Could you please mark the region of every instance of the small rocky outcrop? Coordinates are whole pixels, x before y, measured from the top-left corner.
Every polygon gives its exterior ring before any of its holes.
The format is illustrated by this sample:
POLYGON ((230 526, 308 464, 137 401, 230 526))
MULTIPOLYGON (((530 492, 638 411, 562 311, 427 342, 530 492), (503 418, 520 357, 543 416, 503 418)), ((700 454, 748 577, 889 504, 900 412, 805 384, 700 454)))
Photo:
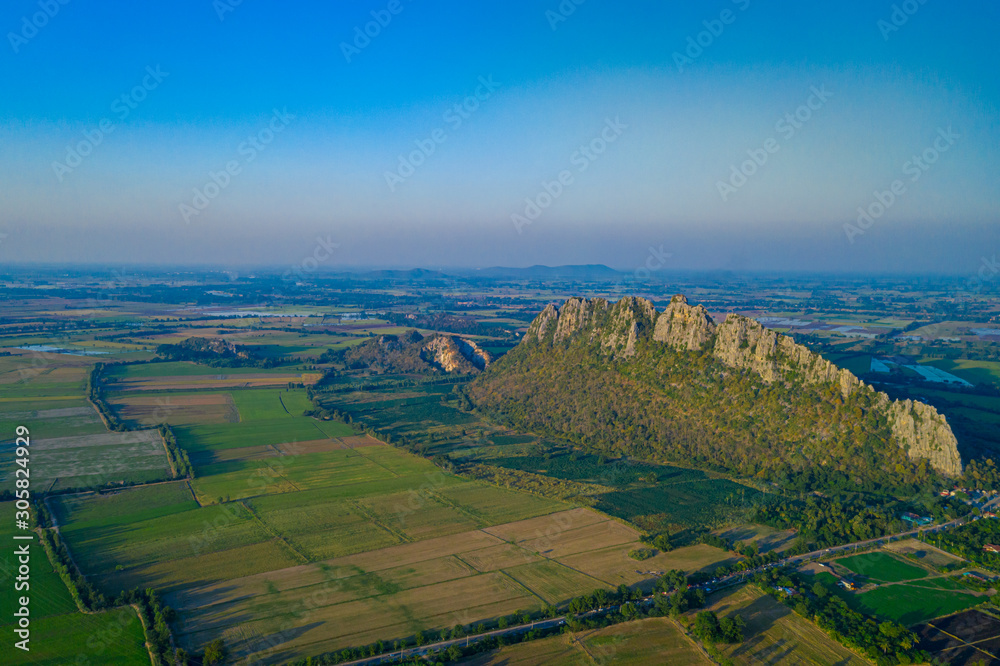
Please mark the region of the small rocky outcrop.
POLYGON ((436 335, 428 338, 422 347, 422 355, 424 359, 448 373, 474 373, 485 369, 493 360, 492 356, 473 342, 457 336, 436 335))
POLYGON ((425 373, 430 372, 439 372, 473 374, 482 371, 494 361, 494 357, 474 342, 456 335, 436 334, 425 337, 414 329, 402 335, 383 335, 339 353, 346 366, 353 368, 368 368, 377 372, 425 373))

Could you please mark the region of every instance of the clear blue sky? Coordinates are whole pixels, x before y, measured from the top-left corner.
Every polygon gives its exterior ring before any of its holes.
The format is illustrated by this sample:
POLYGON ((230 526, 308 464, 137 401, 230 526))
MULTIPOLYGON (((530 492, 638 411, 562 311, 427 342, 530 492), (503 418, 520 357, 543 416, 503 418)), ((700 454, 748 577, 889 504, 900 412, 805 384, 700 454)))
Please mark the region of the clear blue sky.
POLYGON ((432 2, 423 0, 282 3, 251 0, 109 1, 8 0, 0 10, 0 184, 0 261, 290 263, 312 254, 319 236, 340 245, 326 265, 461 266, 603 263, 628 270, 645 262, 651 246, 671 253, 669 268, 889 270, 973 273, 983 257, 1000 251, 1000 39, 1000 7, 995 2, 885 1, 814 3, 746 0, 685 3, 585 1, 541 1, 432 2), (853 232, 860 206, 879 213, 875 192, 890 192, 898 179, 898 196, 860 233, 853 232), (537 216, 525 198, 547 206, 537 216), (926 151, 934 164, 910 162, 926 151), (355 40, 366 27, 375 37, 355 40))

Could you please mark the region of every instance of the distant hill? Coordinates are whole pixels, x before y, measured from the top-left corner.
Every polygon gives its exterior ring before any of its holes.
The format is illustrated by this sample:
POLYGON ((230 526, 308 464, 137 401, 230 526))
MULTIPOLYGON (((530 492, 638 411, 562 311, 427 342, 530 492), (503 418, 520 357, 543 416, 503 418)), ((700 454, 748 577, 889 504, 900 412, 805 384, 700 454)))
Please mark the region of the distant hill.
POLYGON ((434 279, 444 279, 449 277, 448 275, 439 271, 419 268, 403 270, 393 269, 370 271, 353 275, 356 277, 375 279, 394 279, 411 280, 434 279))
POLYGON ((956 439, 945 419, 934 408, 919 402, 893 401, 789 338, 737 314, 716 325, 703 306, 691 306, 683 296, 676 296, 662 313, 649 300, 627 297, 614 304, 603 299, 570 299, 560 308, 551 305, 535 318, 521 343, 470 383, 466 393, 478 408, 504 424, 572 439, 584 446, 619 455, 686 462, 806 489, 918 489, 942 475, 959 476, 962 470, 956 439))
POLYGON ((339 360, 351 369, 368 368, 379 373, 415 373, 436 372, 466 374, 476 374, 493 362, 493 356, 470 340, 456 335, 435 334, 425 337, 414 329, 402 335, 383 335, 366 341, 360 345, 330 353, 324 360, 339 360))
POLYGON ((552 267, 541 265, 536 265, 526 268, 504 267, 494 267, 482 269, 472 272, 471 275, 484 278, 515 279, 569 279, 584 280, 613 279, 621 277, 622 273, 602 264, 592 264, 590 265, 569 265, 552 267))
POLYGON ((215 367, 259 367, 266 368, 275 366, 278 360, 269 358, 262 358, 254 352, 252 347, 237 345, 220 338, 191 337, 174 344, 162 344, 157 347, 156 352, 159 356, 172 361, 191 361, 215 367))

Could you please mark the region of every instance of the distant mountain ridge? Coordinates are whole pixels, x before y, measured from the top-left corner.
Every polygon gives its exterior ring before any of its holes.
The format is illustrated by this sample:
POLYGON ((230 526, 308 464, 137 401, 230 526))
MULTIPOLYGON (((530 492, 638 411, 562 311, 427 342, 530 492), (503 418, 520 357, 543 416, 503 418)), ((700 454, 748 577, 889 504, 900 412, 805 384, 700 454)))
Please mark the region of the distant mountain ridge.
POLYGON ((477 270, 471 273, 477 277, 492 278, 519 279, 609 279, 621 277, 622 273, 603 264, 589 264, 587 265, 567 265, 550 267, 545 265, 536 265, 524 268, 508 267, 492 267, 477 270))
POLYGON ((588 432, 613 446, 681 457, 685 455, 740 472, 780 476, 790 470, 819 477, 883 478, 886 469, 916 480, 924 463, 944 476, 959 476, 963 470, 955 436, 945 418, 929 405, 910 401, 894 401, 806 348, 746 317, 731 314, 718 325, 703 306, 692 306, 678 294, 661 313, 646 299, 630 297, 612 303, 604 299, 570 298, 559 308, 550 304, 533 320, 521 343, 470 385, 470 397, 486 411, 522 425, 586 438, 588 432), (852 468, 851 457, 864 457, 863 474, 852 468), (533 399, 551 406, 551 417, 530 403, 533 399), (608 427, 594 412, 620 422, 620 428, 608 427), (589 401, 563 394, 572 391, 590 394, 589 401), (607 390, 623 391, 626 395, 606 395, 607 390), (557 377, 564 388, 552 384, 557 377), (510 389, 519 385, 521 395, 510 389))

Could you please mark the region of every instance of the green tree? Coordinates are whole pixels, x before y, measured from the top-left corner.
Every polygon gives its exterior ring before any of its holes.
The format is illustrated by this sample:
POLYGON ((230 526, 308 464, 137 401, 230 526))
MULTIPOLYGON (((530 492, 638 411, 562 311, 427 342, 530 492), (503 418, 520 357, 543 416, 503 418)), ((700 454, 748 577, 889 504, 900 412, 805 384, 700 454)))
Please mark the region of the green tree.
POLYGON ((222 639, 216 639, 207 645, 204 654, 202 661, 204 666, 214 666, 224 663, 227 655, 227 649, 222 639))

